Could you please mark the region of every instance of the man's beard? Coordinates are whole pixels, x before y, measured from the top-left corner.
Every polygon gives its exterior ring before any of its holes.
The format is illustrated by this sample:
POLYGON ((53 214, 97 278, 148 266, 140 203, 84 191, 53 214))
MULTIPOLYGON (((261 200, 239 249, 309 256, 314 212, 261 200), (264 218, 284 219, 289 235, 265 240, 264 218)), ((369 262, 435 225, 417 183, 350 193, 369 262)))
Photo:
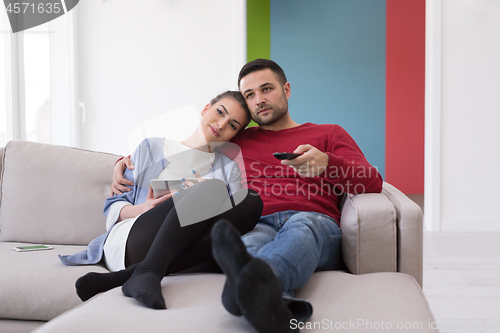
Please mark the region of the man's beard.
POLYGON ((267 104, 263 106, 258 108, 253 118, 254 122, 261 126, 264 125, 271 125, 275 123, 279 120, 285 115, 287 114, 288 110, 288 103, 284 94, 282 99, 275 104, 267 104), (261 118, 258 113, 261 109, 269 109, 268 113, 269 114, 261 118))

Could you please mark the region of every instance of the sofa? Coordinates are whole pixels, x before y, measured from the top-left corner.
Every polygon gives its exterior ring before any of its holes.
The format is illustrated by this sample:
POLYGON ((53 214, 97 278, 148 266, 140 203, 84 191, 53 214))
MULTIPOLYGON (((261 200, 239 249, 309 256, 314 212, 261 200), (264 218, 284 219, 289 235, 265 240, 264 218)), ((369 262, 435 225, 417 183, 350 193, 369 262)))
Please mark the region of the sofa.
MULTIPOLYGON (((111 154, 68 147, 21 141, 10 141, 0 152, 0 332, 187 332, 254 332, 253 328, 241 317, 232 316, 224 310, 219 297, 226 278, 221 274, 196 273, 167 276, 162 281, 162 289, 168 310, 152 310, 123 295, 119 287, 82 302, 75 293, 75 280, 88 272, 106 272, 104 265, 82 266, 63 266, 57 254, 72 254, 84 249, 91 240, 105 232, 105 219, 102 212, 105 198, 109 196, 113 166, 119 156, 111 154), (33 244, 49 244, 54 248, 48 251, 14 252, 13 247, 33 244)), ((343 255, 347 270, 316 272, 305 286, 297 291, 297 296, 308 299, 314 307, 314 313, 307 323, 291 323, 291 327, 306 332, 334 331, 361 332, 392 330, 402 331, 437 332, 434 318, 422 291, 422 213, 419 207, 393 186, 384 182, 383 192, 379 194, 346 195, 342 207, 341 229, 343 236, 343 255)))

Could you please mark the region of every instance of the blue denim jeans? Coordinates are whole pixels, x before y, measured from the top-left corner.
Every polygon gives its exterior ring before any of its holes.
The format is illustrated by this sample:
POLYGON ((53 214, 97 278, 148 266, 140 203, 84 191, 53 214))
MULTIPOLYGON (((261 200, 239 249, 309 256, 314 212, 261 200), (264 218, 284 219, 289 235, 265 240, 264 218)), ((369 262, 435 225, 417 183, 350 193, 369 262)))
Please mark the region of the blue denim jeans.
POLYGON ((289 293, 305 285, 316 270, 329 270, 340 269, 344 267, 341 251, 341 233, 338 224, 330 217, 319 213, 311 212, 284 211, 261 217, 256 227, 241 237, 249 253, 254 256, 263 260, 270 265, 281 282, 285 293, 289 293))

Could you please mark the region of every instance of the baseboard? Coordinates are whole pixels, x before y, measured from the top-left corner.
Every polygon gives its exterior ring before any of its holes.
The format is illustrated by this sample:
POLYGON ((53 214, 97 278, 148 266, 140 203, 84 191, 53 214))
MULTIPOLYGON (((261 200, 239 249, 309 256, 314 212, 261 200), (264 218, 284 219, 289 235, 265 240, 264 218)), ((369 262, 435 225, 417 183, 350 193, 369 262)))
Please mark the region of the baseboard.
POLYGON ((441 219, 440 230, 446 232, 500 232, 500 219, 441 219))

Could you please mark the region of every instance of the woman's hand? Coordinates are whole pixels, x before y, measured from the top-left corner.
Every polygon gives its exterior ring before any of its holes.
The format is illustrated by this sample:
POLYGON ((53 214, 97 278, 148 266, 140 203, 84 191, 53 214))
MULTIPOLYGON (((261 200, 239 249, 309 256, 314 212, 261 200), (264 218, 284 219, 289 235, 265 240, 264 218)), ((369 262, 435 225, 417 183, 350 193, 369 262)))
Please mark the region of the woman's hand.
POLYGON ((154 197, 154 193, 151 186, 150 185, 147 197, 145 202, 139 205, 142 209, 142 213, 147 211, 153 208, 163 202, 167 200, 177 193, 177 192, 173 193, 171 192, 157 198, 154 197))
POLYGON ((173 193, 169 193, 162 196, 158 198, 154 198, 154 194, 152 188, 150 186, 146 200, 144 203, 137 205, 128 205, 123 207, 120 212, 119 218, 117 222, 119 222, 127 219, 136 217, 141 214, 153 208, 163 202, 167 200, 178 192, 173 193))
MULTIPOLYGON (((196 184, 191 181, 183 178, 181 179, 183 182, 183 188, 187 188, 195 185, 196 184)), ((206 179, 202 177, 199 173, 194 170, 192 171, 195 177, 198 181, 199 182, 205 181, 206 179)))

